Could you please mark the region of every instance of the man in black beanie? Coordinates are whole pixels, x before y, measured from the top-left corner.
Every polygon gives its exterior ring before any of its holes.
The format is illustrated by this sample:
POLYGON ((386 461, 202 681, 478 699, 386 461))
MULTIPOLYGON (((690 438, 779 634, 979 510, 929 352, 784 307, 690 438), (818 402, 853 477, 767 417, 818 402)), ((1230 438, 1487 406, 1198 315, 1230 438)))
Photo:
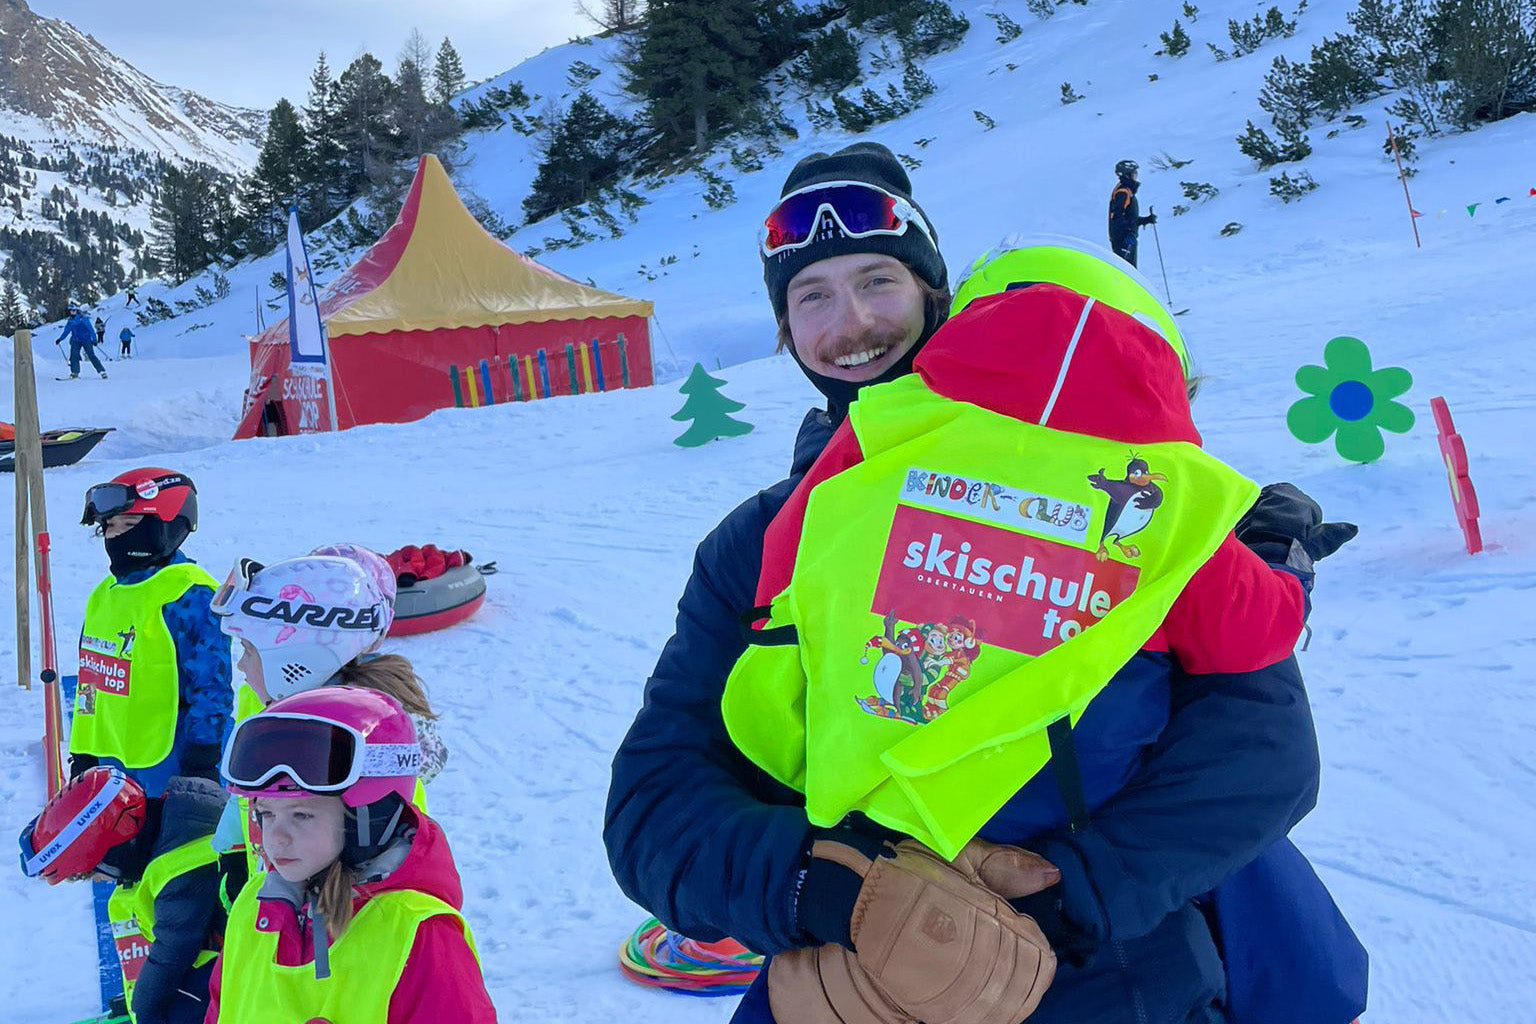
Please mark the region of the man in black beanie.
POLYGON ((764 265, 764 278, 779 329, 779 347, 788 349, 808 378, 826 396, 828 417, 836 424, 863 385, 886 382, 911 372, 914 357, 947 315, 950 299, 946 267, 937 246, 937 230, 913 199, 910 177, 890 150, 879 143, 863 142, 829 154, 819 152, 802 159, 786 177, 780 201, 768 216, 760 250, 764 265))
MULTIPOLYGON (((1039 999, 1052 978, 1044 968, 1053 947, 1075 971, 1090 959, 1079 924, 1065 913, 1059 868, 1017 847, 972 846, 951 866, 855 814, 833 829, 811 826, 802 794, 775 780, 736 748, 721 713, 727 678, 747 646, 743 624, 761 616, 754 608, 767 528, 826 444, 862 387, 902 377, 948 313, 948 279, 934 226, 912 197, 912 182, 887 147, 861 142, 834 153, 814 153, 794 166, 766 223, 759 250, 780 340, 827 401, 801 423, 790 476, 744 501, 701 542, 678 611, 676 627, 645 687, 643 705, 615 755, 603 831, 611 868, 623 892, 672 927, 705 942, 730 936, 781 964, 753 985, 736 1012, 735 1024, 887 1024, 912 1017, 876 996, 852 1016, 828 1015, 829 982, 838 981, 855 1003, 875 990, 862 975, 786 975, 782 967, 803 958, 778 955, 819 945, 856 949, 933 992, 984 991, 985 997, 926 1020, 994 1023, 1000 1009, 1039 999), (990 938, 964 957, 944 956, 966 921, 990 938), (1030 897, 1028 916, 1001 909, 999 898, 1030 897)), ((1169 1007, 1182 1001, 1211 1011, 1190 1021, 1220 1021, 1220 991, 1190 986, 1220 985, 1220 963, 1182 971, 1179 988, 1156 976, 1140 978, 1161 1001, 1131 999, 1106 936, 1087 935, 1104 946, 1095 973, 1043 993, 1057 1002, 1042 1016, 1052 1021, 1180 1020, 1169 1007)), ((1248 712, 1257 697, 1212 686, 1167 725, 1168 746, 1147 753, 1161 784, 1146 786, 1145 804, 1184 799, 1176 780, 1213 774, 1210 765, 1188 765, 1187 751, 1228 753, 1229 722, 1265 723, 1248 712)), ((1147 941, 1181 954, 1183 929, 1208 929, 1192 903, 1147 941)), ((1136 907, 1157 902, 1162 889, 1144 880, 1136 883, 1136 907)), ((1145 975, 1169 961, 1131 948, 1145 975)), ((1287 544, 1304 531, 1275 531, 1287 544)), ((1315 529, 1319 510, 1299 525, 1315 529)))

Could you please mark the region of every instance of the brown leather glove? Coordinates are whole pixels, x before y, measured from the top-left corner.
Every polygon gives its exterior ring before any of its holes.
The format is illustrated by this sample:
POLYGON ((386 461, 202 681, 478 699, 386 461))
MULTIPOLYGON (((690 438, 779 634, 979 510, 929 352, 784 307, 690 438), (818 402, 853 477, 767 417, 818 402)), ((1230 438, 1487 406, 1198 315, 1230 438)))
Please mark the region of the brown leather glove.
POLYGON ((973 840, 951 865, 916 840, 905 840, 892 847, 893 856, 873 858, 845 844, 822 839, 813 846, 812 854, 846 866, 863 877, 850 926, 856 953, 834 944, 789 951, 772 959, 769 976, 770 1006, 782 1024, 1015 1024, 1032 1014, 1055 974, 1055 956, 1032 920, 1013 911, 1004 900, 1039 891, 1059 881, 1059 872, 1042 858, 1026 850, 973 840))

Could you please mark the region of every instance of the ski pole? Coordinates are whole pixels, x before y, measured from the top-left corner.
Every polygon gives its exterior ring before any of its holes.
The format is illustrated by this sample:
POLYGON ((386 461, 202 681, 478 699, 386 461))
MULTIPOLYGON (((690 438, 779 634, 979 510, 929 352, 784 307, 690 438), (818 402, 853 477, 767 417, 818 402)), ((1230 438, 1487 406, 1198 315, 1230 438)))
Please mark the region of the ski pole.
MULTIPOLYGON (((1158 254, 1159 262, 1165 287, 1165 296, 1170 306, 1172 305, 1166 270, 1160 243, 1160 238, 1155 220, 1154 220, 1151 225, 1158 254)), ((1155 216, 1155 208, 1149 206, 1149 213, 1155 216)))

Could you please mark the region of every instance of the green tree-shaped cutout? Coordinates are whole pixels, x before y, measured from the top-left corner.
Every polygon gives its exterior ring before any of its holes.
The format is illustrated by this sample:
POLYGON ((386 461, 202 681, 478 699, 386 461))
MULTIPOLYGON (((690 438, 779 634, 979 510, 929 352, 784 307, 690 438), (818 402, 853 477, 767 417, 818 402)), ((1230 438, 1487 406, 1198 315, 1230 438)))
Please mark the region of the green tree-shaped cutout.
POLYGON ((701 445, 718 438, 743 435, 751 431, 754 425, 732 418, 730 414, 742 410, 744 405, 721 394, 719 390, 726 382, 708 375, 701 364, 696 363, 687 381, 679 389, 688 398, 683 407, 670 418, 679 421, 694 420, 692 426, 673 441, 677 446, 692 447, 701 445))

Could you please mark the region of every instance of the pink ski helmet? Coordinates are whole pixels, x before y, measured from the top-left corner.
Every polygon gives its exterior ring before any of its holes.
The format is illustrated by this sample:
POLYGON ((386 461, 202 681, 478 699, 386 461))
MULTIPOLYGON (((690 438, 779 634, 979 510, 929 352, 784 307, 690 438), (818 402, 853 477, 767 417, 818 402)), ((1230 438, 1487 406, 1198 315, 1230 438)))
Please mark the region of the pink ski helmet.
POLYGON ((258 651, 265 689, 272 698, 282 698, 326 683, 353 659, 373 648, 384 636, 392 609, 372 577, 358 562, 346 557, 304 556, 266 565, 247 558, 240 559, 210 605, 224 633, 250 642, 258 651))
POLYGON ((365 546, 349 543, 336 543, 315 548, 310 554, 316 556, 332 556, 350 559, 360 566, 371 576, 384 599, 384 613, 382 617, 383 632, 387 634, 394 617, 394 608, 397 591, 397 581, 395 573, 383 556, 365 546))
POLYGON ((256 714, 237 722, 225 749, 222 772, 231 792, 244 797, 301 797, 320 794, 339 795, 347 806, 356 808, 371 804, 393 793, 409 803, 414 793, 422 756, 413 720, 396 699, 380 691, 354 686, 326 686, 283 697, 256 714))

